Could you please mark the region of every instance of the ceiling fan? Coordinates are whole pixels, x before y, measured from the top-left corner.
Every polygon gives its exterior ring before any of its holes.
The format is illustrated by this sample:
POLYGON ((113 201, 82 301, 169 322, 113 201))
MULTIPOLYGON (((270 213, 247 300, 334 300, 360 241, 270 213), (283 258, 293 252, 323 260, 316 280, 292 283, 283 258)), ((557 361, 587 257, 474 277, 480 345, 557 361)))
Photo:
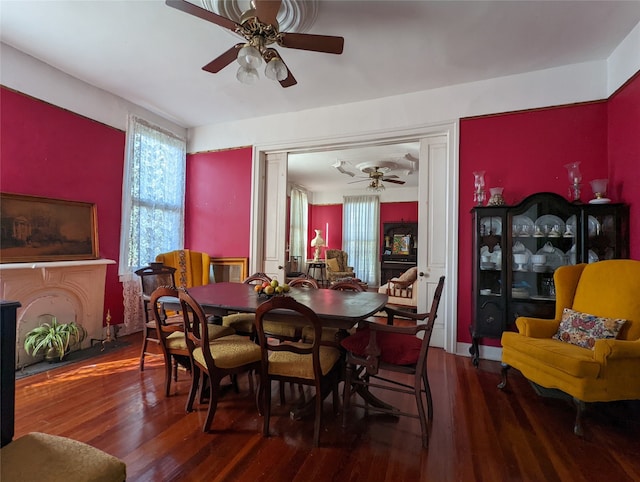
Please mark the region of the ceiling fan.
POLYGON ((397 175, 386 176, 385 173, 379 170, 379 167, 375 167, 367 173, 369 177, 355 181, 352 181, 348 184, 367 181, 369 182, 368 189, 377 190, 384 190, 384 186, 381 182, 386 182, 403 185, 406 181, 399 180, 397 175))
POLYGON ((277 51, 269 46, 274 44, 283 47, 320 52, 339 54, 343 51, 344 41, 343 37, 296 33, 280 32, 276 16, 283 0, 252 0, 250 9, 243 13, 239 23, 183 0, 166 0, 167 5, 230 30, 243 37, 247 41, 235 45, 206 65, 201 69, 213 73, 217 73, 236 59, 241 64, 236 78, 244 83, 253 83, 258 77, 256 68, 260 66, 263 59, 266 64, 265 75, 272 80, 277 80, 284 88, 294 86, 297 82, 277 51))

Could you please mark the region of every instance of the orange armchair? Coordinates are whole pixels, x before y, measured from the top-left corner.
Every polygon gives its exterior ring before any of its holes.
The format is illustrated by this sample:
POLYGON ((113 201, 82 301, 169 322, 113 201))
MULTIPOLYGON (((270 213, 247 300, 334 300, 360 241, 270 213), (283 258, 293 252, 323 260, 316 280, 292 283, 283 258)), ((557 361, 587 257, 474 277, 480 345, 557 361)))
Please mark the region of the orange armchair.
POLYGON ((177 287, 189 288, 195 286, 205 285, 210 283, 210 273, 211 269, 210 260, 210 256, 206 253, 186 249, 184 250, 178 250, 160 254, 156 256, 156 261, 161 262, 166 266, 176 268, 175 279, 177 287))
POLYGON ((538 393, 553 396, 565 394, 571 396, 578 410, 573 432, 582 436, 581 417, 586 402, 599 402, 640 399, 640 261, 628 260, 609 260, 586 265, 564 266, 556 270, 554 277, 556 289, 556 314, 554 320, 521 317, 516 320, 518 332, 504 332, 502 338, 502 360, 503 364, 501 388, 506 387, 508 367, 514 366, 531 382, 538 393), (599 317, 627 320, 615 338, 594 339, 593 350, 553 338, 558 331, 565 308, 599 317))

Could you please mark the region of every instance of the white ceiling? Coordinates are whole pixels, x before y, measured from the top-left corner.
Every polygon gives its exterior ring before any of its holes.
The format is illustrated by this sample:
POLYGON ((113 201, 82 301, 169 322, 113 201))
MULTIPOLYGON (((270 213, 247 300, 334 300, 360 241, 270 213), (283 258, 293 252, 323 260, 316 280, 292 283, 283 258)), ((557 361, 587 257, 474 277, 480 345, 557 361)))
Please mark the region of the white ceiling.
MULTIPOLYGON (((230 65, 217 74, 204 73, 200 68, 238 42, 240 37, 209 22, 168 7, 163 1, 61 1, 0 0, 0 40, 58 69, 145 108, 187 128, 230 121, 360 101, 583 62, 606 59, 640 20, 640 1, 346 1, 318 1, 316 21, 307 33, 343 36, 346 42, 342 56, 282 48, 277 48, 299 84, 286 89, 264 77, 254 86, 241 85, 235 78, 236 66, 230 65)), ((335 153, 306 160, 306 166, 324 163, 333 164, 339 156, 379 159, 404 155, 402 146, 392 152, 335 153)), ((216 0, 191 0, 195 4, 206 5, 216 0)), ((342 174, 336 179, 322 181, 327 184, 348 177, 342 174)))

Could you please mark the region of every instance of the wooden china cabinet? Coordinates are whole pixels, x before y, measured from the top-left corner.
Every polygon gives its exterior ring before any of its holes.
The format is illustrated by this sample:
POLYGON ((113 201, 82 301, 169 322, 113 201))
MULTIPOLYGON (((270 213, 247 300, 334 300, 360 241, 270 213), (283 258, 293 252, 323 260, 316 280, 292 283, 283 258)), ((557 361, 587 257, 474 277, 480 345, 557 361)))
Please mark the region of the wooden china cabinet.
POLYGON ((629 210, 627 205, 614 203, 602 204, 572 203, 554 193, 536 193, 514 206, 485 206, 472 208, 473 228, 473 243, 472 322, 470 328, 472 339, 470 350, 475 367, 479 362, 478 342, 480 338, 500 338, 503 331, 514 327, 515 319, 520 316, 553 318, 555 314, 555 290, 552 273, 559 267, 567 264, 590 263, 606 259, 627 258, 629 242, 629 210))
POLYGON ((391 278, 398 277, 408 269, 417 265, 417 244, 418 222, 400 222, 383 223, 383 235, 381 251, 381 285, 387 283, 391 278))

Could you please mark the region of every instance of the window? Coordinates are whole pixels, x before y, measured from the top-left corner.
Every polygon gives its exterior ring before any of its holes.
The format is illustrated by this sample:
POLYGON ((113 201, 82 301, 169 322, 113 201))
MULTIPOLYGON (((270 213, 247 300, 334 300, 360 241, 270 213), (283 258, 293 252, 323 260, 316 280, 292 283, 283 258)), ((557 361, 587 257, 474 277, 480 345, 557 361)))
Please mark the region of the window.
POLYGON ((127 148, 123 186, 122 233, 119 275, 124 275, 155 260, 157 254, 183 248, 184 237, 184 203, 186 160, 186 145, 185 140, 162 130, 134 116, 130 116, 127 133, 127 148))
POLYGON ((124 306, 124 322, 128 333, 141 329, 143 321, 140 293, 140 283, 133 271, 154 261, 157 254, 183 248, 184 240, 184 208, 186 157, 186 143, 184 139, 161 129, 131 114, 128 120, 122 202, 122 217, 119 274, 123 284, 124 306))
POLYGON ((308 205, 307 193, 299 188, 295 187, 291 189, 290 202, 290 228, 289 237, 290 259, 294 259, 298 261, 296 265, 291 267, 293 271, 298 272, 302 270, 303 264, 306 258, 307 246, 308 205))
POLYGON ((349 264, 354 267, 354 271, 359 279, 370 284, 378 284, 379 278, 379 264, 378 260, 379 238, 379 196, 345 196, 343 210, 343 250, 348 253, 349 264))

